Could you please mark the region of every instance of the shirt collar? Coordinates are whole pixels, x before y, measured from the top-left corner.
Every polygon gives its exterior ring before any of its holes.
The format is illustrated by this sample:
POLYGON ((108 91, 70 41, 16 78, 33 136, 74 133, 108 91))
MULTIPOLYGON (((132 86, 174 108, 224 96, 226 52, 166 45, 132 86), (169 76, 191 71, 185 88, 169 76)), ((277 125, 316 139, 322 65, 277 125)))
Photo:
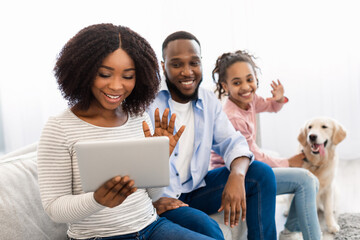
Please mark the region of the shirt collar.
MULTIPOLYGON (((199 88, 198 95, 198 99, 191 102, 195 102, 194 106, 202 110, 203 110, 203 106, 204 92, 201 86, 199 88)), ((171 98, 171 95, 169 90, 165 81, 162 81, 161 86, 159 93, 166 94, 169 99, 171 98)))

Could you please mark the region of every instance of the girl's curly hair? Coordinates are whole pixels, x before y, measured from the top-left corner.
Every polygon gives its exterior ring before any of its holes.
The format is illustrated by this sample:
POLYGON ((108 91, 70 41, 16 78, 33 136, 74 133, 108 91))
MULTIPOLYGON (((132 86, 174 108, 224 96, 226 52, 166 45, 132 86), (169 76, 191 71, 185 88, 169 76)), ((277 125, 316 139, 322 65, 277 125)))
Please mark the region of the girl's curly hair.
POLYGON ((84 110, 89 108, 91 102, 94 98, 91 88, 99 68, 106 57, 111 53, 120 48, 126 52, 132 59, 135 65, 136 82, 133 91, 122 104, 123 110, 132 115, 141 115, 154 99, 159 89, 160 83, 160 78, 158 62, 155 52, 147 41, 137 33, 126 27, 122 26, 116 26, 112 24, 96 24, 87 27, 81 30, 72 38, 68 41, 59 54, 54 70, 60 90, 64 98, 68 101, 69 107, 76 106, 84 110))
MULTIPOLYGON (((252 67, 256 75, 256 70, 260 70, 254 61, 255 57, 247 52, 248 51, 237 50, 239 51, 225 53, 218 57, 216 61, 215 67, 212 72, 212 76, 213 80, 216 85, 216 88, 215 92, 218 92, 218 97, 220 100, 222 96, 225 95, 225 91, 221 84, 222 82, 226 83, 227 74, 226 70, 233 64, 237 62, 245 62, 249 63, 252 67), (218 79, 214 78, 216 73, 218 75, 218 79)), ((257 83, 258 85, 258 80, 257 83)))

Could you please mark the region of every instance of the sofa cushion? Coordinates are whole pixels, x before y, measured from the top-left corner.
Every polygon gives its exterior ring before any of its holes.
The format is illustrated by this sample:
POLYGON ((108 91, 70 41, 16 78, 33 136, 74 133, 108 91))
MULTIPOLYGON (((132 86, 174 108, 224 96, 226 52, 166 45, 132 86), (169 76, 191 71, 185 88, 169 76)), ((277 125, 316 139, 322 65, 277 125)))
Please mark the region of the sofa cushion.
POLYGON ((1 237, 3 239, 60 239, 66 239, 66 232, 67 228, 66 224, 61 224, 53 222, 44 211, 41 203, 39 190, 37 182, 36 151, 6 159, 4 159, 0 162, 0 215, 1 237))
POLYGON ((244 222, 240 221, 238 226, 231 228, 230 226, 226 226, 224 223, 224 211, 210 215, 210 217, 217 221, 224 235, 225 240, 246 240, 247 238, 247 227, 246 222, 244 222))

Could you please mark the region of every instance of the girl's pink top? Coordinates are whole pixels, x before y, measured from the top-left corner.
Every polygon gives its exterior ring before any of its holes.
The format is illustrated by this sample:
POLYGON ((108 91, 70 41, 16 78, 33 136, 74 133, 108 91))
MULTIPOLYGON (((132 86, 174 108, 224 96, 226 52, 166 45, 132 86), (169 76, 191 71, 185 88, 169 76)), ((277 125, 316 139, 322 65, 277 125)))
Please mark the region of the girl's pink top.
MULTIPOLYGON (((267 164, 272 167, 289 167, 288 162, 285 158, 281 158, 271 157, 267 155, 260 149, 256 143, 256 114, 262 112, 278 112, 287 101, 287 100, 283 103, 279 103, 275 101, 265 99, 255 94, 253 102, 251 102, 248 110, 244 110, 237 106, 235 103, 228 99, 226 101, 223 108, 229 119, 237 131, 240 131, 247 141, 250 149, 253 153, 255 157, 255 160, 263 162, 267 164)), ((222 158, 218 155, 212 151, 211 158, 210 168, 213 169, 219 167, 224 166, 224 162, 222 158)))

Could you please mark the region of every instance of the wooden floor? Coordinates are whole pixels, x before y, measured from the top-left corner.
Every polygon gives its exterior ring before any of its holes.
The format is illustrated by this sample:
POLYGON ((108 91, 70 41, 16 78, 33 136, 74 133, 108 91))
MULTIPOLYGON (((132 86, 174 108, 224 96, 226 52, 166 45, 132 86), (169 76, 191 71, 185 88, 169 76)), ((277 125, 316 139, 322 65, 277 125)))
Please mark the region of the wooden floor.
MULTIPOLYGON (((337 175, 336 180, 337 197, 336 204, 336 215, 343 213, 360 213, 360 191, 358 186, 357 186, 360 182, 360 158, 355 160, 344 160, 339 162, 337 175)), ((283 229, 286 218, 282 215, 286 209, 286 204, 283 197, 279 196, 277 200, 276 218, 277 224, 277 232, 280 233, 283 229)), ((333 235, 328 233, 321 213, 319 213, 320 224, 321 224, 323 235, 323 240, 331 240, 334 238, 333 235)))

